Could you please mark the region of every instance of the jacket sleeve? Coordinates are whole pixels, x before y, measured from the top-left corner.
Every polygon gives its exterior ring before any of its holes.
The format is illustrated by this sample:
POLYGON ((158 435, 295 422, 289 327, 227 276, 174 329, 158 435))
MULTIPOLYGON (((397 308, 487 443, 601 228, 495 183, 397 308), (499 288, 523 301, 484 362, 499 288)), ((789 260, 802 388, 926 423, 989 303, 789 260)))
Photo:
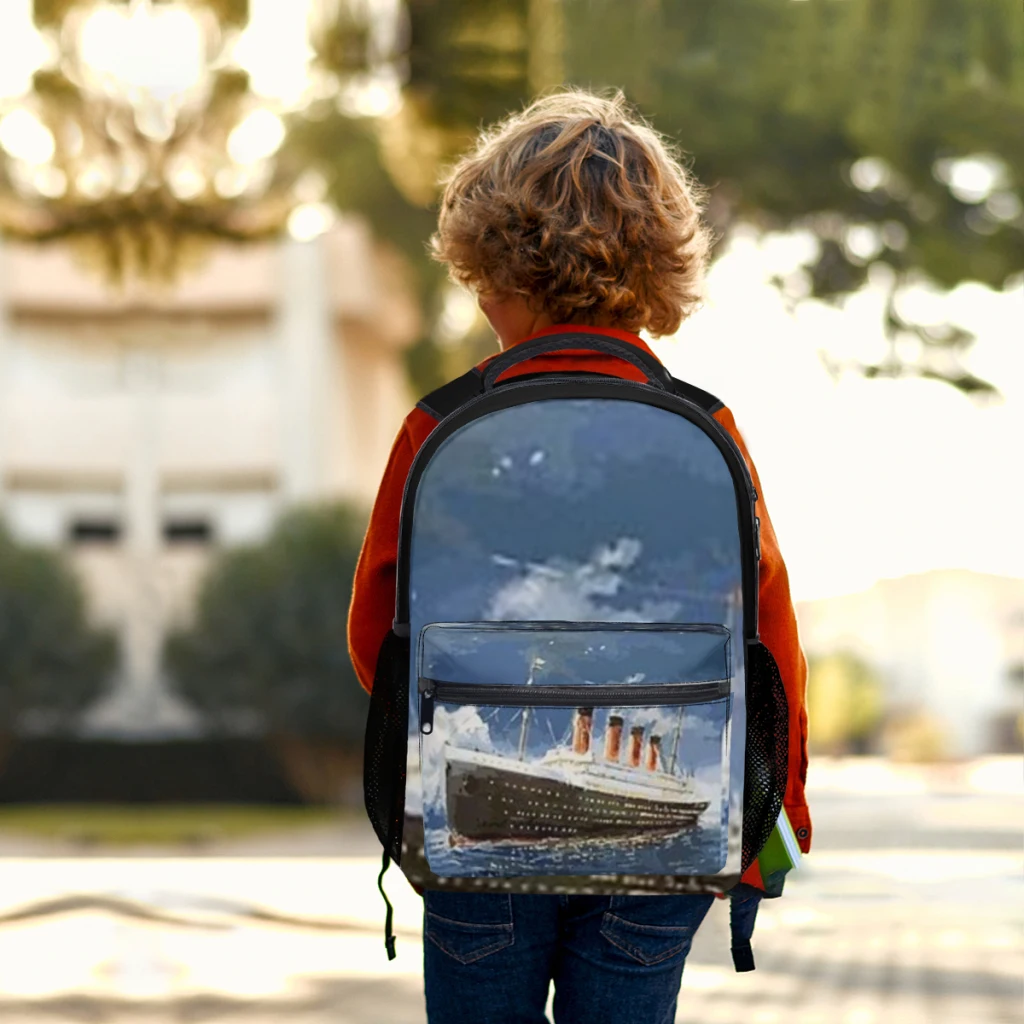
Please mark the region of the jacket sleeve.
POLYGON ((787 695, 789 718, 788 782, 784 805, 802 851, 806 853, 810 848, 812 828, 805 795, 807 764, 807 723, 806 700, 807 664, 799 639, 795 613, 790 593, 788 575, 765 503, 762 485, 731 411, 724 408, 715 413, 715 418, 733 437, 744 457, 757 492, 756 515, 760 518, 761 540, 761 559, 759 565, 759 603, 758 626, 762 642, 768 647, 777 662, 787 695))
POLYGON ((397 556, 402 498, 406 481, 415 452, 407 427, 403 426, 393 445, 374 504, 356 567, 348 616, 347 633, 350 658, 362 686, 369 692, 372 688, 377 658, 381 645, 391 626, 395 612, 397 556))

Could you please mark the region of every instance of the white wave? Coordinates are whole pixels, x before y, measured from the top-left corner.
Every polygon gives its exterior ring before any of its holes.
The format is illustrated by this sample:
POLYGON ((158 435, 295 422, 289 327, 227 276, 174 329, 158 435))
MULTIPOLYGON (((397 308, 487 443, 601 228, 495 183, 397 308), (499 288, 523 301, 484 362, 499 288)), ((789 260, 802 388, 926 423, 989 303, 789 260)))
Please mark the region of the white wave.
POLYGON ((574 562, 561 558, 554 558, 542 563, 529 564, 519 576, 505 583, 495 592, 485 612, 485 618, 494 620, 513 619, 531 620, 544 619, 639 622, 670 619, 679 609, 678 601, 644 601, 634 608, 613 608, 602 600, 618 594, 630 568, 635 564, 642 551, 642 541, 632 537, 620 537, 614 543, 599 546, 586 562, 574 562))
POLYGON ((444 777, 444 748, 446 743, 457 739, 457 746, 493 752, 493 745, 488 726, 481 718, 476 706, 464 705, 453 709, 437 706, 434 713, 433 732, 427 736, 423 736, 421 745, 414 737, 410 739, 409 764, 417 763, 421 764, 422 780, 422 800, 432 804, 442 800, 444 777))

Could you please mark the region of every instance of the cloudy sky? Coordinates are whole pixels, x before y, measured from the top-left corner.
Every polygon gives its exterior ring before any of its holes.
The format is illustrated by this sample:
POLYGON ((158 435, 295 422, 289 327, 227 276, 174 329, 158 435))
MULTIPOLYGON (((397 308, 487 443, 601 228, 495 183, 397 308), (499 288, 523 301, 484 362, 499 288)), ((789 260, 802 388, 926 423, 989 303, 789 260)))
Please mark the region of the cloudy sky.
POLYGON ((711 440, 697 427, 664 410, 631 402, 545 402, 502 410, 480 420, 439 447, 417 491, 410 598, 414 630, 418 621, 460 621, 490 618, 724 621, 724 599, 738 587, 740 575, 734 486, 727 467, 711 440))

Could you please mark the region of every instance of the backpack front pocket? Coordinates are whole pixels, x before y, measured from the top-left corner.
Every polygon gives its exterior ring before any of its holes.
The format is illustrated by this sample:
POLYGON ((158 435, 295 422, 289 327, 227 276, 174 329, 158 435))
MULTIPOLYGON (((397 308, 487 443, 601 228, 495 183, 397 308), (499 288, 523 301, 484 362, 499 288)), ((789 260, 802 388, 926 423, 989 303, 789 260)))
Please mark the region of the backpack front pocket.
POLYGON ((418 653, 420 747, 427 860, 433 872, 441 877, 629 874, 712 874, 722 869, 726 856, 731 678, 729 632, 721 626, 700 624, 484 622, 427 625, 421 632, 418 653))

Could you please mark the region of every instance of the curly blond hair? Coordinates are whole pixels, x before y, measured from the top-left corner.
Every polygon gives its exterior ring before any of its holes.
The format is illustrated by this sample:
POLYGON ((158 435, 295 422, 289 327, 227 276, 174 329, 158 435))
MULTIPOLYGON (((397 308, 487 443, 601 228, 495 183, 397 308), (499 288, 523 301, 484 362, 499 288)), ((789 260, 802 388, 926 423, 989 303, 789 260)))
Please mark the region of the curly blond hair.
POLYGON ((608 324, 661 336, 673 333, 699 304, 712 236, 700 218, 706 194, 686 170, 671 145, 628 107, 621 91, 605 97, 574 89, 545 96, 481 134, 476 147, 457 163, 445 181, 437 231, 430 241, 434 258, 448 266, 451 279, 485 295, 526 297, 533 308, 546 312, 555 323, 608 324))

